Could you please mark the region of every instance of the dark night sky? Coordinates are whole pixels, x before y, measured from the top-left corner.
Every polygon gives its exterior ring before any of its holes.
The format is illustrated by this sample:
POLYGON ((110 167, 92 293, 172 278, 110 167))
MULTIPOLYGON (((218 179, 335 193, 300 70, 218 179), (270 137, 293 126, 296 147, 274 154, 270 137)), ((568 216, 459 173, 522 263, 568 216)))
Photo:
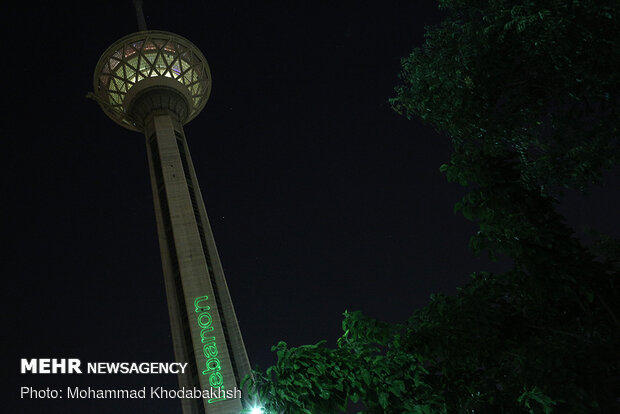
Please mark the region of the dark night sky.
MULTIPOLYGON (((449 157, 449 141, 416 120, 409 121, 393 112, 388 102, 398 81, 399 60, 423 41, 423 26, 438 22, 441 16, 433 1, 335 2, 245 2, 181 1, 159 2, 144 0, 148 28, 172 31, 193 41, 207 57, 213 76, 213 92, 205 109, 185 129, 251 364, 266 367, 275 361, 269 348, 281 339, 294 346, 327 339, 331 346, 340 335, 343 310, 359 310, 380 320, 401 321, 426 304, 432 292, 454 293, 472 271, 503 268, 472 256, 466 245, 476 226, 451 212, 464 190, 447 182, 437 168, 449 157)), ((9 242, 4 249, 4 375, 13 384, 5 389, 14 413, 69 413, 180 412, 179 401, 19 400, 19 386, 62 388, 71 385, 112 388, 177 385, 175 376, 19 375, 19 358, 72 357, 85 361, 173 361, 173 356, 144 139, 110 121, 95 103, 85 98, 98 57, 108 46, 137 27, 131 0, 13 5, 4 12, 10 36, 5 37, 5 90, 9 92, 3 123, 3 238, 9 242)), ((618 230, 618 194, 597 190, 583 202, 574 197, 562 207, 573 223, 597 225, 618 230)))

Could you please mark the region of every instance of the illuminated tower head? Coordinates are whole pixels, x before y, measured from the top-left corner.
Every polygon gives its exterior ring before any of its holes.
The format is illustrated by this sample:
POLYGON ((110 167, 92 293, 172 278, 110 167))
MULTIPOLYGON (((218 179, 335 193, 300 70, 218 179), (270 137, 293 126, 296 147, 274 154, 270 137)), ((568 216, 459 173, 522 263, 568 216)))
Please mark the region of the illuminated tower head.
POLYGON ((172 33, 161 31, 140 31, 121 38, 106 50, 100 58, 95 70, 93 96, 107 115, 118 124, 131 130, 142 132, 148 116, 159 111, 167 111, 175 116, 181 126, 193 119, 204 107, 209 97, 211 89, 211 75, 207 61, 198 48, 185 38, 172 33))

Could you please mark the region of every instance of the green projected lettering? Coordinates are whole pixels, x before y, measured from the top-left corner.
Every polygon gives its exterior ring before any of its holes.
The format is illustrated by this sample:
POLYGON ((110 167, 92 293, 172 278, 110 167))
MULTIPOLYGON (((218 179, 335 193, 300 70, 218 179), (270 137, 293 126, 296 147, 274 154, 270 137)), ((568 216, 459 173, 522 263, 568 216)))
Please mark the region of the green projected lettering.
POLYGON ((208 376, 209 386, 219 389, 221 397, 208 399, 208 403, 212 403, 226 399, 224 396, 223 377, 221 371, 221 363, 218 357, 218 349, 215 340, 215 336, 208 336, 206 335, 214 330, 212 318, 208 311, 212 308, 206 304, 209 296, 205 295, 196 298, 194 302, 195 313, 197 314, 197 324, 201 329, 200 333, 201 343, 203 343, 203 355, 206 359, 205 368, 202 372, 202 375, 208 376))

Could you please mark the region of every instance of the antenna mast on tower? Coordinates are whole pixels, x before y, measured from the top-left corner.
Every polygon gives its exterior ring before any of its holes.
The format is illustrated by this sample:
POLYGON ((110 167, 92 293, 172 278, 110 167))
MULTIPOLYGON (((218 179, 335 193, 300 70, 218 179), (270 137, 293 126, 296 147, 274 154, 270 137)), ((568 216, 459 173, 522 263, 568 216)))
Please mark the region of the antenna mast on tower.
POLYGON ((142 6, 143 2, 142 0, 133 0, 134 6, 136 10, 139 31, 144 31, 148 30, 147 27, 144 15, 142 6))

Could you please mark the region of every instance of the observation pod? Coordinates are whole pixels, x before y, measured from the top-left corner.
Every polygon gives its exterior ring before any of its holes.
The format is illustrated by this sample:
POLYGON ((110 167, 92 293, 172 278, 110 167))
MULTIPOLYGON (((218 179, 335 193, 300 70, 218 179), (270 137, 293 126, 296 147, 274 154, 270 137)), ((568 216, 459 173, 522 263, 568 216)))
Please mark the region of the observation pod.
POLYGON ((95 70, 94 81, 94 97, 106 114, 119 125, 134 131, 143 132, 146 116, 149 110, 169 110, 178 117, 178 121, 183 125, 191 120, 204 108, 211 91, 211 75, 207 60, 196 46, 181 36, 166 31, 141 31, 123 37, 108 48, 100 58, 95 70))
POLYGON ((204 108, 211 91, 211 76, 207 61, 197 47, 181 36, 163 31, 141 31, 121 38, 107 49, 99 60, 94 73, 94 92, 88 95, 96 100, 107 115, 122 127, 145 134, 158 234, 175 357, 176 361, 188 363, 184 373, 179 374, 179 389, 202 392, 202 398, 181 398, 183 414, 239 414, 244 407, 249 410, 252 404, 241 392, 241 382, 251 369, 199 186, 183 127, 204 108))

